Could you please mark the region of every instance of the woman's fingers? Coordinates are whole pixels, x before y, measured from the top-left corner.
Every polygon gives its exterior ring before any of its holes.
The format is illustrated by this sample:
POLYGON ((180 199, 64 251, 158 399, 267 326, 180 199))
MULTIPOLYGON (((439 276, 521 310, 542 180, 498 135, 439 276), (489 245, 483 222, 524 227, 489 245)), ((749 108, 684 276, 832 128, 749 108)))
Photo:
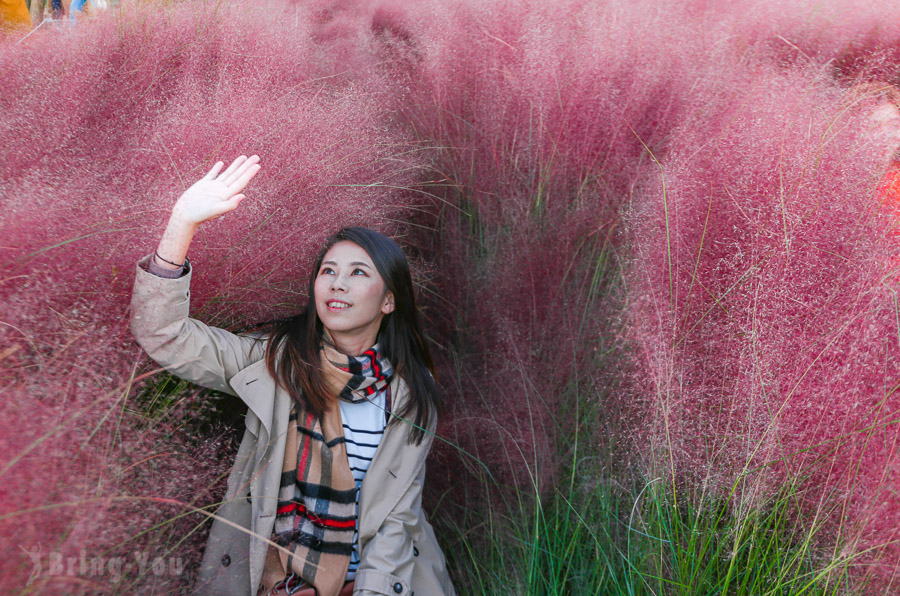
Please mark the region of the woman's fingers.
MULTIPOLYGON (((259 161, 259 158, 256 154, 245 160, 236 168, 222 178, 223 182, 230 188, 234 188, 232 192, 239 192, 243 186, 237 187, 236 182, 244 177, 249 169, 253 168, 259 161)), ((256 168, 258 171, 258 166, 256 168)))
POLYGON ((211 180, 215 178, 224 165, 223 161, 217 161, 211 169, 203 178, 205 180, 211 180))
POLYGON ((246 155, 241 155, 235 159, 222 174, 219 175, 217 179, 224 181, 244 163, 247 159, 246 155))
POLYGON ((229 192, 234 193, 240 192, 258 172, 260 170, 261 166, 257 164, 251 164, 247 169, 240 172, 239 177, 228 185, 229 192))
POLYGON ((225 201, 222 205, 222 214, 230 212, 236 210, 241 202, 246 196, 242 194, 238 194, 225 201))

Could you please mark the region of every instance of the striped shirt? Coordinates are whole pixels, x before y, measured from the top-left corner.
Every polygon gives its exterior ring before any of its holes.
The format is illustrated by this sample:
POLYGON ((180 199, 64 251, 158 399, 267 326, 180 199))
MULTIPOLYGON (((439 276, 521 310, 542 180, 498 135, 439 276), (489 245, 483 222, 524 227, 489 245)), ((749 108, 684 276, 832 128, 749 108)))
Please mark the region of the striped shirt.
MULTIPOLYGON (((386 403, 385 391, 381 391, 370 398, 353 403, 341 400, 340 405, 344 437, 346 441, 346 451, 350 468, 355 480, 356 488, 356 505, 357 519, 359 512, 359 492, 364 477, 370 465, 384 432, 386 417, 385 413, 386 403)), ((354 580, 359 561, 358 529, 354 532, 353 549, 347 576, 348 581, 354 580)))

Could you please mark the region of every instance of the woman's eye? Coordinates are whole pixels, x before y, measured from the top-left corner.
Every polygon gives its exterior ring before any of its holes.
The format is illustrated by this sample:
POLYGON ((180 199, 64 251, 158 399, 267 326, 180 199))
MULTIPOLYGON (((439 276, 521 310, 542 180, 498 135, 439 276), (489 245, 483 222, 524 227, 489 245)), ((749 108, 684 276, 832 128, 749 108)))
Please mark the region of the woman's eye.
POLYGON ((329 267, 325 267, 320 271, 320 275, 329 275, 333 274, 333 270, 329 267))
POLYGON ((364 271, 360 269, 355 269, 352 274, 353 275, 366 275, 365 271, 364 271))

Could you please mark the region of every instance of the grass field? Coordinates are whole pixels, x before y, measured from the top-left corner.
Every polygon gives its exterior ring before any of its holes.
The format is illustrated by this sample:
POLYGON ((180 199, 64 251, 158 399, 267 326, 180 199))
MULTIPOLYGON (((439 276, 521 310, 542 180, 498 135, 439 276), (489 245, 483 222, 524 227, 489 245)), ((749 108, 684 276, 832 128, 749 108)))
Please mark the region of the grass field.
POLYGON ((900 14, 892 2, 659 2, 498 1, 124 2, 95 18, 0 40, 0 475, 0 579, 9 593, 178 593, 188 591, 242 431, 241 402, 180 382, 147 361, 126 330, 134 263, 153 249, 176 196, 217 159, 258 152, 263 166, 239 211, 202 228, 193 245, 192 315, 211 324, 239 330, 294 312, 305 303, 305 272, 321 241, 341 225, 369 225, 398 239, 409 255, 446 406, 430 461, 425 497, 460 594, 883 594, 895 591, 900 558, 900 495, 897 423, 900 419, 900 312, 896 232, 900 209, 888 139, 871 118, 900 76, 900 14))

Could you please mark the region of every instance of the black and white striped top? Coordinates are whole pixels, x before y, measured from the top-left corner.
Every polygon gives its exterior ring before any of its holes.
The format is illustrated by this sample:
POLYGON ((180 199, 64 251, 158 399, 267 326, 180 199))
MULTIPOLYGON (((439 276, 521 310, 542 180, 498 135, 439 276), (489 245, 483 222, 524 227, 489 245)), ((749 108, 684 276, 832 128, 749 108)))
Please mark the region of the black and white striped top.
MULTIPOLYGON (((359 513, 359 489, 383 435, 386 421, 386 398, 385 391, 381 391, 366 400, 355 402, 340 401, 341 414, 348 462, 356 484, 356 502, 357 520, 359 513)), ((358 528, 353 537, 353 550, 347 576, 348 581, 354 580, 359 561, 358 528)))

